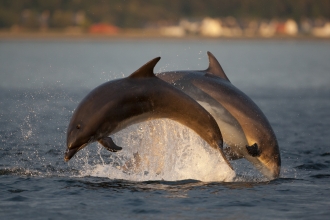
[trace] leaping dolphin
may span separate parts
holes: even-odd
[[[160,118],[167,118],[178,122],[192,129],[212,147],[218,150],[223,157],[226,163],[231,167],[222,150],[223,140],[220,130],[214,118],[201,106],[191,97],[155,76],[153,70],[160,58],[160,56],[150,61],[126,78],[110,81],[101,85],[90,92],[80,103],[74,112],[67,130],[67,149],[65,155],[65,161],[70,160],[77,152],[85,147],[88,143],[97,141],[110,151],[115,152],[123,148],[117,146],[109,136],[133,124],[148,120]]]
[[[210,112],[217,122],[223,135],[224,142],[231,147],[225,149],[226,156],[230,159],[234,159],[245,158],[249,161],[269,179],[273,179],[278,177],[280,173],[281,162],[278,144],[275,134],[270,124],[264,114],[254,102],[250,98],[231,83],[217,60],[212,53],[208,52],[209,62],[209,66],[206,70],[165,72],[157,74],[158,77],[186,93],[194,99]]]

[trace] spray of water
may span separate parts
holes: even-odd
[[[175,181],[187,179],[193,179],[207,182],[214,181],[234,181],[235,173],[226,163],[218,151],[212,148],[193,131],[188,128],[168,119],[159,119],[134,125],[117,133],[114,137],[114,141],[124,149],[118,153],[111,153],[108,158],[101,154],[102,149],[99,145],[99,155],[101,163],[93,165],[88,165],[86,160],[84,167],[79,176],[86,176],[107,177],[113,179],[122,179],[134,181],[164,180],[171,181]]]

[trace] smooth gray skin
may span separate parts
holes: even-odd
[[[277,140],[269,122],[265,116],[255,103],[245,94],[233,85],[231,83],[216,58],[208,51],[209,61],[209,66],[206,70],[196,71],[177,71],[160,73],[156,76],[173,85],[190,96],[210,112],[217,122],[222,133],[224,141],[230,147],[225,149],[226,156],[230,159],[236,159],[245,158],[249,161],[269,179],[273,179],[279,177],[281,164],[280,154]]]
[[[222,151],[223,143],[221,132],[214,118],[201,106],[189,96],[155,76],[153,70],[160,58],[159,57],[150,61],[126,78],[110,81],[99,86],[89,93],[81,102],[73,114],[67,132],[67,149],[64,160],[68,161],[80,150],[86,146],[89,142],[98,141],[107,149],[114,152],[121,149],[108,136],[117,132],[133,124],[144,121],[160,118],[167,118],[178,122],[192,129],[212,147],[218,150],[228,165],[231,166]]]

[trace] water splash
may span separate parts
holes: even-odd
[[[24,121],[20,128],[21,128],[21,132],[22,136],[24,139],[25,140],[29,139],[32,135],[33,130],[32,129],[31,119],[30,115],[27,115],[24,119]]]
[[[112,153],[107,157],[100,154],[103,149],[98,151],[101,163],[92,165],[88,165],[88,161],[84,157],[85,163],[84,168],[79,175],[83,176],[107,177],[113,179],[123,179],[133,181],[165,180],[170,181],[175,181],[189,179],[193,179],[207,182],[214,181],[231,181],[235,178],[235,173],[226,163],[218,151],[212,148],[193,131],[186,127],[176,122],[166,119],[160,119],[134,125],[117,133],[114,137],[114,140],[118,145],[123,147],[122,151],[118,153]]]

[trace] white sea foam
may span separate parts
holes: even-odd
[[[88,166],[81,172],[82,176],[87,176],[107,177],[113,179],[122,179],[134,181],[162,180],[173,181],[188,179],[193,179],[207,182],[214,181],[231,181],[235,178],[235,173],[226,163],[218,151],[212,148],[192,130],[176,122],[166,119],[160,119],[134,125],[117,133],[113,136],[115,143],[123,147],[122,151],[110,154],[110,158],[109,163],[104,162],[109,158],[102,158],[100,153],[100,158],[103,163],[98,165]]]

